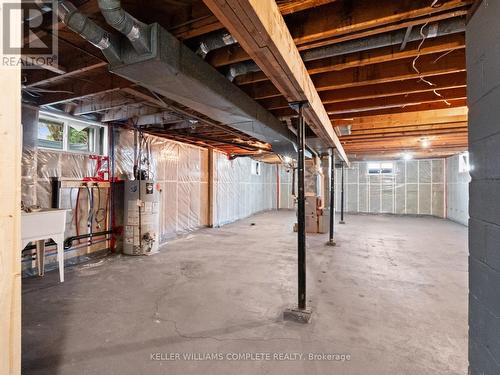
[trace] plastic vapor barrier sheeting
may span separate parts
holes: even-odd
[[[469,193],[469,185],[471,178],[467,169],[460,168],[460,158],[464,158],[463,154],[459,155],[456,155],[446,159],[447,189],[447,217],[452,220],[464,225],[468,225],[469,215],[468,211]]]
[[[294,190],[293,187],[293,172],[292,168],[288,168],[282,165],[279,166],[280,176],[280,200],[279,209],[294,209],[295,205],[294,192],[296,195],[296,186]],[[296,180],[294,184],[296,185]]]
[[[214,152],[215,165],[214,172],[214,226],[220,226],[244,218],[261,211],[276,209],[277,205],[277,170],[276,165],[267,164],[253,160],[249,158],[237,158],[233,160],[229,160],[226,155],[218,152]]]
[[[90,159],[88,154],[73,153],[37,148],[37,137],[38,111],[23,107],[23,145],[22,168],[22,202],[29,207],[35,205],[45,208],[51,207],[51,196],[52,192],[51,177],[80,180],[85,177],[94,175],[96,167],[96,161]],[[109,210],[109,189],[88,188],[90,189],[62,188],[60,192],[60,207],[68,210],[66,217],[65,237],[88,233],[92,231],[97,232],[106,230]],[[93,241],[95,246],[88,248],[86,239],[74,243],[74,248],[67,252],[67,257],[85,257],[89,252],[103,250],[106,246],[105,237],[94,237]],[[56,261],[55,247],[46,249],[46,270],[50,270]],[[35,264],[32,258],[32,252],[25,252],[23,259],[23,269],[33,268]]]
[[[160,239],[161,243],[180,234],[184,234],[208,224],[208,150],[201,148],[176,142],[153,136],[145,135],[145,142],[142,147],[142,155],[149,155],[150,166],[148,171],[154,181],[160,184],[161,190]],[[124,180],[133,178],[134,154],[134,136],[132,131],[120,130],[116,136],[115,155],[116,175]]]
[[[445,164],[444,159],[431,159],[427,160],[392,161],[393,173],[386,173],[370,174],[368,170],[369,162],[352,162],[350,168],[344,168],[344,176],[345,186],[344,191],[346,212],[407,214],[424,215],[432,215],[445,218]],[[336,169],[336,211],[340,210],[341,188],[341,169]]]

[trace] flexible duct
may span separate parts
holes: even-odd
[[[314,49],[300,53],[304,62],[312,61],[316,60],[370,50],[402,44],[405,40],[406,30],[402,30],[391,33],[387,33],[330,45]],[[455,18],[436,24],[428,25],[426,37],[428,39],[463,32],[465,31],[465,18]],[[238,76],[252,72],[260,71],[260,68],[254,63],[250,61],[240,63],[231,65],[228,72],[227,77],[231,81]],[[406,42],[412,42],[421,40],[420,27],[413,29],[406,40]]]
[[[226,77],[229,81],[233,82],[236,77],[242,75],[253,72],[257,72],[261,70],[259,66],[253,61],[249,60],[251,61],[247,61],[237,64],[231,65],[226,75]]]
[[[120,61],[118,42],[111,37],[108,33],[85,15],[78,11],[76,7],[69,1],[62,1],[58,6],[58,16],[62,22],[68,26],[73,31],[91,43],[98,48],[101,49],[104,55],[110,63],[119,63]]]
[[[142,54],[150,52],[150,47],[151,43],[150,38],[150,34],[148,26],[135,19],[121,7],[121,0],[98,0],[99,7],[107,23],[127,37],[138,54]]]
[[[237,43],[236,39],[232,35],[225,31],[219,31],[208,36],[208,37],[203,39],[200,43],[196,53],[204,59],[210,51],[214,50],[230,45]]]

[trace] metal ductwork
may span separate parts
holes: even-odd
[[[304,62],[312,61],[320,59],[338,56],[380,48],[392,46],[422,40],[420,32],[421,27],[411,29],[413,30],[407,35],[406,30],[401,30],[391,33],[387,33],[330,45],[306,51],[301,53],[302,58]],[[465,32],[465,18],[454,18],[442,22],[429,25],[426,29],[426,38],[430,39],[436,37]],[[243,63],[234,64],[229,67],[228,79],[232,80],[236,77],[251,72],[261,71],[253,62],[241,62]]]
[[[229,81],[207,62],[193,52],[158,24],[152,24],[151,29],[151,53],[140,55],[126,45],[122,49],[122,63],[110,64],[110,71],[127,79],[137,83],[176,102],[191,108],[219,122],[230,126],[260,140],[271,144],[275,152],[285,154],[294,154],[296,137],[273,115],[240,89]]]
[[[210,51],[214,50],[230,45],[237,43],[236,39],[232,35],[226,31],[220,31],[211,34],[207,37],[203,39],[200,43],[196,53],[204,59]]]
[[[134,18],[121,7],[121,0],[98,0],[99,7],[107,23],[127,37],[138,54],[150,52],[150,35],[149,26],[145,25]]]
[[[150,46],[150,52],[144,52],[132,43],[120,43],[120,54],[118,58],[108,58],[110,71],[126,79],[207,116],[212,119],[272,145],[273,151],[285,155],[294,155],[296,151],[296,136],[270,112],[229,81],[213,67],[158,24],[147,25],[147,33],[141,35],[148,37],[144,45]],[[63,22],[86,39],[94,42],[103,39],[104,31],[76,10],[73,5],[70,18],[60,14]],[[125,12],[112,13],[111,8],[115,12],[121,2],[99,0],[99,5],[107,4],[109,12],[105,18],[117,18],[117,13],[125,17],[120,23],[113,21],[119,31],[125,33],[131,29],[130,23],[133,18]],[[72,18],[77,16],[84,19],[86,27],[72,27]],[[98,39],[90,31],[100,31]],[[140,26],[138,30],[146,30]]]
[[[66,24],[70,29],[91,43],[98,48],[101,49],[104,55],[109,62],[115,64],[120,62],[119,44],[118,39],[112,36],[85,15],[78,11],[76,7],[69,1],[62,1],[58,6],[58,16],[62,22]]]
[[[336,128],[341,136],[347,136],[351,135],[352,125],[347,125],[345,126],[339,126]]]
[[[257,72],[261,70],[259,66],[253,61],[249,60],[238,64],[235,64],[231,65],[226,75],[226,77],[229,81],[233,82],[236,77],[242,75],[253,72]]]

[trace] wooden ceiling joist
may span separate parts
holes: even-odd
[[[342,114],[330,115],[330,119],[333,120],[351,118],[369,117],[379,115],[399,114],[441,109],[450,109],[454,108],[467,107],[466,99],[455,99],[457,100],[441,101],[433,103],[429,103],[413,105],[409,105],[402,107],[383,109],[356,112],[352,112],[348,114]]]
[[[327,45],[389,32],[460,16],[465,16],[467,12],[466,8],[472,4],[473,0],[462,1],[458,0],[443,1],[441,7],[431,8],[429,0],[420,0],[416,1],[408,0],[400,1],[386,0],[378,1],[364,1],[354,4],[349,1],[338,1],[322,7],[318,7],[305,12],[294,14],[287,19],[290,31],[299,50],[302,51]],[[252,59],[244,49],[237,46],[231,46],[213,51],[208,57],[210,63],[218,67]]]
[[[325,105],[329,104],[356,100],[385,98],[393,96],[421,93],[453,89],[462,88],[466,88],[466,76],[465,72],[442,75],[433,77],[432,82],[435,86],[430,86],[419,79],[415,79],[391,82],[378,85],[371,85],[320,92],[320,97]],[[288,104],[282,96],[265,99],[260,101],[263,106],[269,110],[284,109],[288,108]]]
[[[442,53],[458,49],[465,49],[465,34],[456,34],[443,37],[431,39],[420,48],[420,42],[409,43],[404,50],[398,45],[371,50],[310,61],[305,63],[308,71],[310,75],[341,70],[403,59],[413,58],[430,54]],[[262,72],[253,72],[237,77],[234,82],[239,85],[254,83],[268,80],[267,76]]]
[[[382,84],[411,79],[418,79],[422,77],[431,77],[444,74],[461,72],[465,72],[465,53],[461,50],[457,50],[439,59],[440,55],[429,55],[419,58],[416,63],[417,72],[413,67],[413,59],[402,60],[371,65],[363,67],[344,70],[339,72],[331,72],[319,74],[312,77],[313,82],[318,92],[370,85],[375,84]],[[263,99],[280,96],[280,91],[270,82],[261,82],[261,83],[246,85],[241,87],[245,92],[255,99]],[[432,82],[431,78],[427,79]]]
[[[213,16],[207,8],[205,14],[200,14],[194,21],[185,23],[184,25],[176,26],[171,27],[169,31],[173,33],[178,39],[183,40],[197,37],[204,34],[223,29],[224,26],[214,15]],[[302,11],[330,3],[337,0],[293,0],[291,1],[277,1],[280,12],[284,15]]]
[[[348,163],[348,159],[332,127],[325,109],[309,75],[280,12],[275,2],[270,1],[244,0],[204,0],[206,4],[244,48],[278,88],[288,101],[307,101],[309,105],[304,111],[304,115],[309,126],[328,146],[336,147],[342,159]]]

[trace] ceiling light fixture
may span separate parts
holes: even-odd
[[[411,160],[413,159],[413,155],[409,153],[403,153],[402,155],[404,160],[409,161],[407,160]]]

